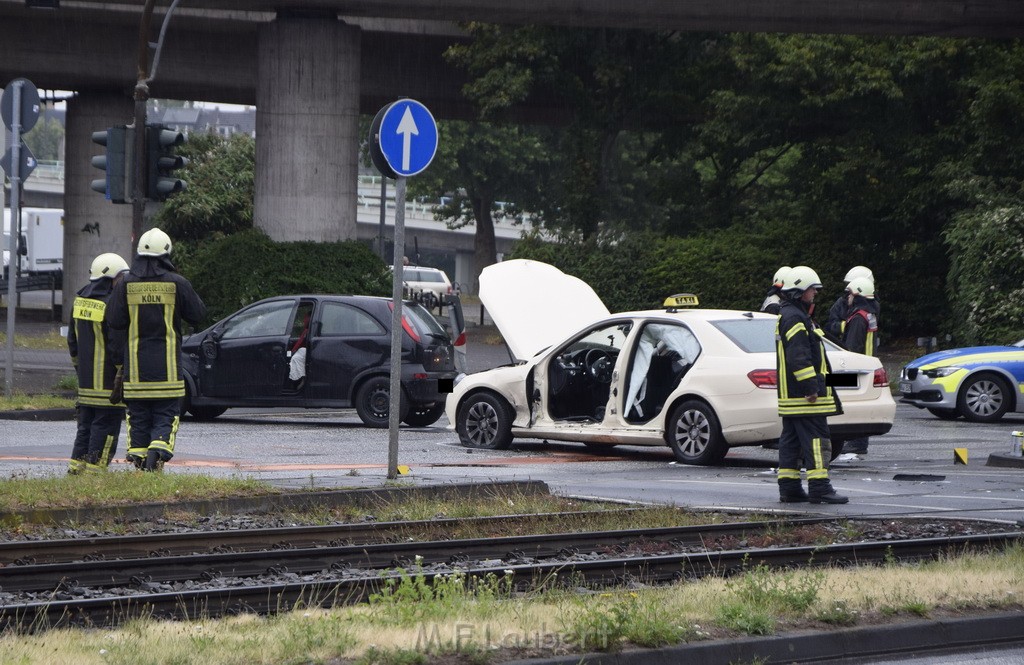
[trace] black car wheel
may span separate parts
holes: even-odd
[[[936,408],[927,408],[927,411],[933,415],[943,420],[954,420],[958,418],[960,414],[956,409]]]
[[[207,421],[212,420],[221,415],[228,409],[225,407],[207,406],[205,407],[192,405],[191,400],[191,395],[186,381],[186,395],[181,401],[180,411],[183,415],[187,411],[195,421]]]
[[[440,418],[444,411],[445,406],[444,402],[430,407],[416,408],[412,408],[403,421],[408,425],[414,427],[426,427],[434,424]]]
[[[993,374],[987,373],[982,373],[965,380],[959,391],[957,402],[958,411],[966,420],[976,422],[994,422],[1000,420],[1009,408],[1011,399],[1008,388],[1004,380]]]
[[[457,411],[457,430],[462,444],[469,447],[489,449],[507,449],[512,441],[511,427],[513,419],[510,408],[503,399],[491,393],[481,392],[469,396]]]
[[[376,428],[387,428],[389,424],[390,396],[390,377],[372,377],[360,386],[356,393],[355,406],[358,415],[366,426]],[[406,419],[409,404],[403,395],[400,401],[400,422]]]
[[[667,422],[665,436],[677,460],[682,463],[694,465],[708,465],[717,463],[724,458],[728,450],[721,433],[720,425],[716,415],[709,405],[697,400],[689,400],[676,407]]]

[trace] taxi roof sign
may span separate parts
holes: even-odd
[[[700,304],[696,295],[683,293],[685,294],[677,294],[667,297],[662,305],[667,309],[674,309],[680,307],[695,307]]]

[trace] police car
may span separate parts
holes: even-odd
[[[721,461],[731,447],[760,445],[779,438],[782,423],[777,411],[775,341],[776,316],[757,312],[699,309],[695,295],[670,297],[664,309],[611,314],[588,284],[544,263],[515,259],[487,267],[480,276],[480,297],[516,360],[515,364],[465,376],[447,399],[446,414],[464,446],[495,449],[508,447],[516,437],[581,442],[592,448],[609,448],[617,444],[669,446],[678,461],[689,464],[711,464]],[[889,432],[896,409],[879,359],[852,353],[826,342],[845,413],[829,419],[834,444],[833,456],[840,454],[843,440]]]
[[[249,305],[203,331],[182,340],[182,365],[187,394],[182,408],[198,420],[215,418],[231,407],[354,408],[366,426],[381,428],[389,425],[390,391],[391,298],[341,295],[298,295],[270,298]],[[452,340],[431,314],[414,302],[403,302],[401,422],[418,427],[432,425],[443,413],[445,398],[456,376]]]
[[[899,385],[901,401],[927,410],[937,417],[948,420],[960,417],[976,422],[994,422],[1000,420],[1006,412],[1024,412],[1024,400],[1020,399],[1024,386],[1024,339],[1011,345],[961,348],[935,352],[914,360],[902,368]]]

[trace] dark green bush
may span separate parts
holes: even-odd
[[[213,322],[255,301],[276,295],[311,293],[353,294],[387,296],[391,295],[391,275],[384,263],[364,243],[353,241],[328,243],[306,242],[275,243],[259,230],[249,230],[207,241],[198,246],[175,247],[175,259],[180,270],[188,277],[208,308],[208,322]]]

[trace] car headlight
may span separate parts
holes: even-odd
[[[921,370],[922,374],[929,378],[940,378],[949,376],[961,370],[961,368],[952,366],[943,367]]]

